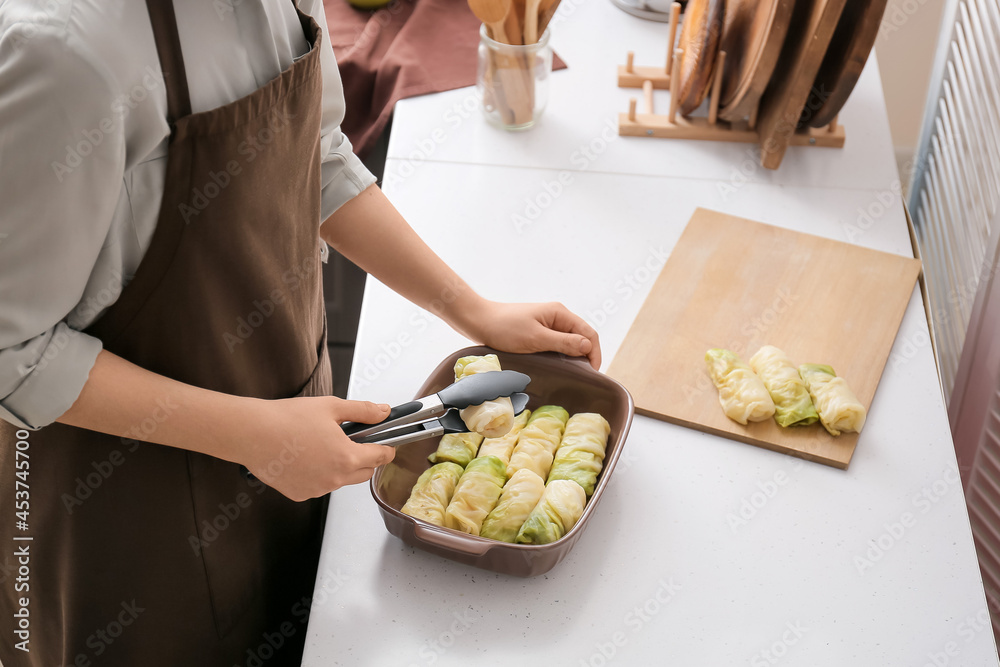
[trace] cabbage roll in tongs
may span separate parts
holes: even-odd
[[[478,433],[488,438],[497,438],[509,433],[514,423],[515,411],[509,398],[505,396],[500,397],[467,407],[460,412],[463,421],[467,424],[470,431]],[[497,355],[490,354],[483,356],[470,356],[461,358],[456,362],[454,370],[456,381],[478,374],[493,371],[502,371]]]
[[[513,410],[523,410],[529,398],[523,392],[530,380],[529,376],[513,371],[501,371],[497,363],[497,370],[480,372],[461,379],[436,393],[393,408],[388,418],[374,425],[345,422],[340,427],[354,441],[398,446],[447,433],[463,433],[476,430],[473,423],[467,423],[461,416],[496,401],[502,401]],[[512,417],[505,427],[509,430],[514,421]],[[476,454],[473,450],[469,458]],[[472,417],[478,417],[474,411]],[[478,448],[478,441],[473,445]]]
[[[476,457],[492,455],[501,459],[505,465],[509,464],[510,458],[519,438],[520,433],[527,423],[532,414],[531,410],[526,409],[516,414],[513,426],[507,434],[499,438],[488,438],[482,441]]]

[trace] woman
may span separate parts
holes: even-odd
[[[299,11],[287,0],[206,3],[194,0],[129,2],[8,0],[0,6],[0,307],[0,536],[8,546],[0,599],[0,660],[5,665],[201,665],[298,664],[328,493],[344,485],[364,482],[393,457],[392,448],[352,443],[337,426],[345,420],[375,422],[387,416],[388,406],[332,398],[319,265],[327,243],[419,306],[450,301],[440,315],[471,339],[513,352],[556,350],[601,364],[597,334],[559,304],[498,304],[482,299],[423,244],[377,188],[340,131],[344,100],[319,1]],[[239,472],[240,463],[255,475],[249,482]]]

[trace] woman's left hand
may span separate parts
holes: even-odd
[[[473,309],[464,311],[465,321],[455,327],[472,339],[499,350],[514,353],[528,353],[546,351],[555,351],[571,356],[586,356],[594,369],[599,370],[601,363],[601,352],[598,333],[580,317],[558,302],[542,303],[500,303],[483,299],[479,301]]]

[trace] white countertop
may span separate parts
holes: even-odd
[[[308,635],[304,665],[664,665],[998,665],[997,657],[921,301],[914,291],[849,471],[842,471],[636,415],[621,460],[586,531],[568,557],[543,577],[520,579],[471,568],[407,547],[386,532],[367,484],[346,488],[333,494]],[[397,104],[385,180],[386,193],[428,243],[487,297],[506,300],[560,300],[598,325],[607,368],[654,280],[643,267],[659,267],[697,205],[898,254],[910,254],[878,70],[871,60],[840,119],[848,132],[845,149],[792,148],[776,173],[754,168],[746,145],[616,137],[614,120],[636,93],[615,87],[615,67],[632,48],[638,64],[652,64],[665,49],[665,26],[629,17],[604,0],[564,0],[552,42],[571,68],[553,74],[550,105],[538,128],[512,135],[487,127],[476,109],[465,111],[472,88],[406,100]],[[469,342],[371,278],[367,285],[349,397],[395,403],[408,401],[439,360]],[[545,204],[528,224],[515,224],[532,202]],[[539,197],[562,173],[565,185],[557,197]],[[874,220],[857,222],[866,209]]]

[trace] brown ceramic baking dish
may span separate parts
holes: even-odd
[[[532,379],[526,390],[529,396],[529,410],[549,403],[562,406],[572,414],[579,412],[598,412],[607,419],[611,428],[604,466],[595,489],[579,522],[561,539],[546,545],[511,544],[478,537],[430,524],[401,513],[401,509],[419,475],[430,466],[426,456],[436,450],[439,437],[432,438],[399,447],[393,462],[377,469],[371,481],[371,491],[379,507],[387,530],[407,544],[455,561],[498,572],[523,577],[538,575],[549,571],[566,556],[585,530],[590,517],[596,511],[605,488],[621,454],[634,412],[634,404],[628,391],[615,380],[592,369],[586,361],[552,353],[532,354],[507,354],[483,347],[469,347],[455,352],[441,362],[417,392],[416,397],[427,396],[454,382],[453,368],[455,361],[463,356],[498,354],[502,368],[526,373]]]

